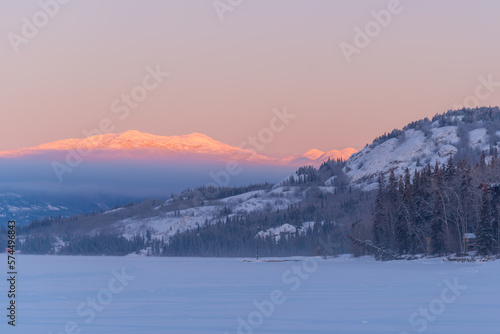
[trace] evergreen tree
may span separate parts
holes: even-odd
[[[487,185],[485,183],[482,187],[482,202],[480,219],[478,227],[477,236],[477,245],[478,253],[485,256],[491,254],[493,249],[494,241],[493,230],[492,226],[491,205],[490,192]]]
[[[443,192],[443,183],[442,174],[436,162],[436,166],[434,174],[436,182],[434,194],[434,205],[432,217],[431,228],[431,247],[433,254],[437,254],[442,255],[445,250],[444,226],[445,216],[445,212]]]
[[[379,186],[376,199],[375,208],[373,230],[375,243],[380,247],[385,249],[389,247],[388,237],[389,233],[386,223],[387,219],[385,212],[385,184],[382,172],[378,177],[378,184]]]
[[[500,185],[496,184],[491,187],[491,208],[492,228],[494,240],[494,245],[495,247],[494,252],[496,253],[500,251],[500,223],[498,207],[500,203]]]
[[[404,254],[408,252],[409,246],[409,231],[408,227],[411,219],[410,214],[409,206],[405,194],[405,187],[402,176],[400,179],[398,186],[398,195],[397,218],[395,228],[395,235],[397,247],[397,252],[400,254]]]
[[[392,171],[391,169],[388,181],[386,199],[386,212],[388,239],[388,244],[389,248],[393,250],[396,248],[395,227],[397,222],[398,206],[398,183],[393,169]]]

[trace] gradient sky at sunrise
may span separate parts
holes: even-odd
[[[21,148],[66,138],[83,137],[82,130],[97,128],[101,119],[110,117],[118,132],[134,129],[159,135],[178,135],[199,132],[234,146],[269,125],[274,107],[287,109],[297,117],[265,147],[264,154],[275,155],[300,154],[311,148],[330,150],[352,146],[359,149],[379,135],[417,119],[443,112],[475,96],[480,105],[500,105],[500,84],[477,90],[481,77],[500,83],[499,0],[479,0],[401,1],[400,13],[392,15],[391,22],[347,63],[339,45],[344,42],[354,45],[355,27],[362,28],[374,18],[370,12],[387,9],[389,1],[245,0],[220,20],[211,0],[197,1],[175,0],[74,0],[66,4],[16,53],[9,41],[8,33],[22,34],[23,17],[31,18],[42,9],[38,1],[0,1],[0,81],[1,113],[0,150]],[[171,74],[122,121],[111,110],[111,102],[143,82],[147,66],[157,66]]]

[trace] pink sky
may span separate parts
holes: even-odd
[[[16,54],[7,36],[10,32],[21,34],[24,17],[32,18],[41,9],[38,1],[1,1],[0,6],[0,95],[2,103],[0,117],[0,150],[21,148],[66,138],[83,137],[82,130],[97,128],[102,118],[110,118],[117,133],[132,129],[166,136],[199,132],[235,146],[267,127],[273,116],[272,109],[285,107],[297,117],[266,146],[263,153],[271,155],[300,154],[313,147],[325,151],[352,146],[359,149],[379,135],[414,120],[446,111],[474,94],[480,82],[479,76],[500,82],[500,46],[498,42],[500,2],[493,0],[400,1],[401,12],[393,15],[390,22],[348,64],[339,46],[343,42],[353,44],[356,26],[361,28],[374,19],[370,12],[387,9],[389,1],[245,0],[221,21],[210,1],[191,1],[87,0],[61,5],[58,12]],[[112,102],[142,82],[148,65],[154,68],[157,64],[170,75],[122,120],[111,109]],[[500,105],[500,86],[488,91],[481,89],[480,105]]]

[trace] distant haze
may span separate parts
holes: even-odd
[[[294,171],[295,167],[241,164],[242,172],[237,175],[227,175],[226,170],[226,164],[220,162],[206,163],[189,163],[177,161],[136,161],[126,160],[104,161],[85,161],[70,173],[64,175],[64,182],[59,182],[56,178],[49,161],[30,158],[21,160],[0,159],[0,192],[10,192],[26,194],[42,194],[92,196],[99,195],[128,197],[140,199],[145,198],[168,198],[172,192],[177,193],[185,189],[211,184],[224,186],[247,185],[253,183],[271,182],[275,183]]]
[[[190,187],[207,185],[230,186],[267,182],[274,183],[286,177],[299,166],[312,164],[316,166],[329,159],[347,159],[355,150],[351,148],[340,151],[333,150],[328,152],[311,150],[301,155],[279,159],[262,155],[247,149],[238,148],[215,140],[203,134],[195,133],[189,135],[165,137],[140,132],[135,130],[117,134],[98,135],[82,139],[65,139],[50,143],[45,143],[32,148],[9,151],[0,151],[0,192],[45,193],[94,196],[98,194],[131,198],[166,197]]]

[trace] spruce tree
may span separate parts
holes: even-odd
[[[409,207],[407,201],[405,197],[405,187],[402,176],[400,179],[398,186],[398,195],[397,218],[395,228],[395,235],[397,247],[398,254],[404,254],[408,252],[409,236],[409,231],[408,227],[410,222],[410,216]]]
[[[434,206],[432,215],[431,230],[431,244],[432,252],[435,254],[443,255],[445,248],[444,228],[445,212],[443,193],[443,183],[442,174],[436,162],[435,174],[434,174],[436,182],[435,186],[434,197]]]
[[[493,230],[492,226],[491,205],[490,192],[487,185],[483,183],[482,190],[482,202],[480,218],[477,234],[477,249],[479,254],[484,256],[489,255],[492,253],[494,242]]]
[[[386,227],[387,217],[385,213],[385,184],[382,172],[378,177],[378,185],[379,185],[376,199],[375,208],[373,228],[374,238],[375,244],[382,248],[387,248],[389,245],[388,240],[389,232]]]
[[[386,194],[387,222],[388,241],[388,245],[391,250],[396,250],[395,227],[397,222],[398,206],[398,183],[393,169],[390,172],[387,188]]]
[[[500,249],[500,226],[498,206],[500,203],[500,185],[497,184],[491,187],[491,195],[491,208],[492,228],[494,240],[494,252],[497,253]]]

